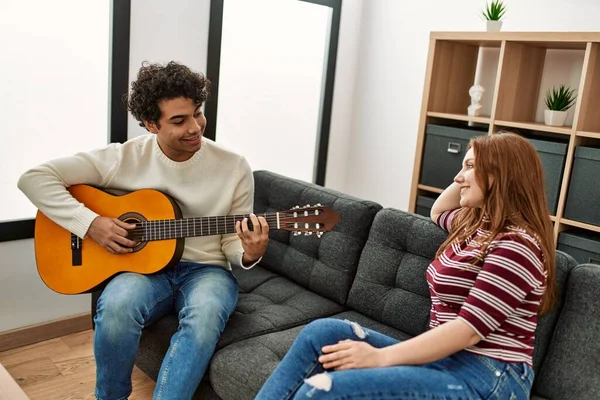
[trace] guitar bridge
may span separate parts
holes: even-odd
[[[72,262],[72,266],[81,266],[82,264],[82,241],[77,235],[73,234],[71,234],[71,240]]]

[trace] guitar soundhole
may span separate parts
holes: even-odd
[[[133,248],[133,252],[137,252],[141,250],[146,246],[147,242],[142,240],[144,232],[142,228],[134,228],[128,232],[128,238],[136,243]],[[134,224],[147,221],[141,214],[135,213],[127,213],[118,218],[120,220],[127,223]]]

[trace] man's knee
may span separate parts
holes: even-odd
[[[111,282],[103,292],[98,300],[97,307],[97,313],[95,318],[95,322],[99,329],[107,329],[112,330],[127,329],[132,325],[143,327],[143,308],[140,303],[139,299],[134,298],[136,291],[130,289],[135,285],[136,276],[131,274],[131,276],[116,277],[121,279]]]
[[[184,307],[180,315],[180,324],[183,329],[187,328],[191,330],[196,341],[200,344],[207,344],[215,342],[219,339],[220,335],[224,329],[232,311],[221,302],[217,300],[210,300],[201,305],[189,306]]]

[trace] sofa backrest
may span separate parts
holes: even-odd
[[[261,265],[288,278],[312,291],[341,304],[346,302],[349,290],[355,275],[361,253],[368,236],[374,217],[382,207],[375,202],[362,200],[321,186],[293,179],[267,171],[255,171],[255,200],[254,209],[256,213],[280,211],[289,209],[297,205],[301,206],[319,204],[330,207],[340,214],[340,221],[331,231],[318,238],[314,234],[310,236],[295,236],[290,232],[283,230],[271,230],[268,250],[262,260]]]
[[[347,305],[379,322],[384,323],[412,336],[419,334],[427,329],[431,304],[426,277],[427,267],[434,258],[438,248],[447,237],[447,233],[441,229],[428,218],[394,209],[386,208],[378,213],[373,223],[370,234],[362,254],[356,276],[348,298]],[[554,331],[562,306],[560,302],[553,310],[539,319],[534,353],[534,368],[537,372],[543,360]],[[564,298],[566,282],[570,272],[577,264],[573,258],[562,252],[556,251],[558,294],[560,299]]]
[[[566,288],[562,310],[557,322],[552,341],[549,345],[544,363],[534,385],[534,393],[553,400],[574,399],[600,399],[600,302],[598,298],[598,291],[600,287],[600,266],[593,264],[583,264],[576,267],[571,271]]]
[[[370,234],[362,254],[356,276],[349,295],[347,305],[375,320],[384,323],[412,336],[419,334],[427,328],[431,303],[428,286],[425,278],[428,265],[435,256],[436,251],[446,238],[446,233],[428,218],[394,209],[386,208],[377,214],[373,223]]]

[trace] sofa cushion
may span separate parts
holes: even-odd
[[[563,306],[564,297],[566,292],[567,284],[570,274],[577,265],[577,262],[569,255],[556,249],[556,272],[557,292],[558,300],[555,308],[548,313],[539,317],[536,332],[534,352],[533,356],[534,372],[538,374],[547,352],[548,346],[553,337],[554,331]],[[535,388],[536,384],[534,382],[534,392],[536,392]]]
[[[259,336],[234,343],[218,351],[213,358],[210,368],[210,378],[213,389],[223,400],[236,400],[253,399],[291,346],[303,326]],[[356,322],[365,327],[376,330],[393,337],[400,339],[407,339],[407,335],[353,311],[348,311],[333,316],[333,318],[346,319]]]
[[[345,307],[308,290],[302,286],[259,266],[247,270],[235,268],[234,273],[237,278],[240,292],[237,306],[226,325],[216,349],[221,348],[233,342],[262,334],[286,329],[296,326],[305,324],[317,318],[329,316],[343,311]],[[162,360],[168,349],[171,336],[176,332],[178,325],[176,314],[169,314],[152,325],[145,328],[140,341],[140,349],[136,363],[148,375],[156,379]]]
[[[426,277],[426,271],[438,248],[447,237],[446,232],[441,229],[428,218],[388,208],[379,212],[375,218],[371,231],[360,260],[358,270],[347,301],[348,306],[379,322],[383,323],[413,336],[422,332],[427,328],[431,303]]]
[[[600,288],[600,266],[593,264],[583,264],[574,268],[569,277],[561,315],[558,320],[552,341],[549,346],[544,364],[536,381],[536,394],[556,400],[567,399],[600,399],[600,373],[599,369],[600,343],[598,332],[600,332],[600,309],[598,299],[598,288]]]
[[[270,212],[289,209],[297,205],[302,206],[320,204],[333,208],[340,216],[340,221],[330,232],[326,232],[320,239],[315,236],[296,236],[291,232],[283,230],[270,230],[270,243],[261,265],[270,270],[278,273],[312,291],[341,304],[345,303],[358,263],[361,253],[374,217],[382,207],[376,203],[355,198],[345,194],[313,184],[289,178],[267,171],[255,171],[254,175],[255,181],[255,212]]]
[[[296,326],[305,324],[315,319],[332,315],[343,311],[345,307],[321,296],[279,275],[260,266],[256,266],[250,270],[244,270],[240,268],[234,268],[234,273],[238,280],[240,291],[237,307],[228,322],[219,342],[219,348],[236,341],[261,334],[283,330]]]

